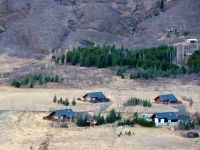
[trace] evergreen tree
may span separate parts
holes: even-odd
[[[112,65],[113,67],[117,65],[117,60],[115,58],[112,62]]]
[[[62,96],[59,101],[61,102],[59,103],[63,103]]]
[[[43,80],[41,75],[39,79],[39,84],[42,85],[43,84]]]
[[[67,106],[69,105],[69,101],[68,98],[66,98],[65,103],[66,107]]]
[[[14,79],[13,78],[10,85],[12,86],[16,86],[15,85],[16,80]]]
[[[51,82],[54,82],[54,76],[51,77]]]
[[[57,98],[55,94],[53,101],[55,104],[57,100]]]
[[[65,55],[63,54],[61,57],[61,61],[63,65],[65,60]]]
[[[74,106],[76,105],[76,102],[74,98],[71,104]]]
[[[30,84],[30,88],[33,88],[34,86],[34,84],[31,80]]]
[[[56,75],[55,78],[55,82],[58,82],[59,80],[58,75]]]
[[[15,87],[19,88],[21,85],[19,81],[15,80],[13,80],[11,84],[14,84]]]
[[[80,62],[80,67],[86,66],[85,65],[85,61],[84,57],[81,57]]]
[[[102,64],[101,57],[99,57],[97,61],[97,68],[102,68]]]
[[[83,120],[81,116],[78,116],[76,121],[76,125],[80,127],[84,126],[84,124]]]
[[[90,59],[91,58],[87,57],[84,59],[85,65],[87,67],[89,67],[91,64]]]

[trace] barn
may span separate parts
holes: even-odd
[[[156,126],[168,125],[173,123],[177,124],[175,123],[178,123],[178,118],[175,114],[174,112],[163,112],[159,113],[156,113],[151,116],[152,120],[155,122]]]
[[[159,103],[166,104],[171,103],[174,104],[172,103],[177,104],[181,104],[181,101],[177,101],[179,100],[172,94],[165,94],[157,96],[154,100],[155,100],[155,103]]]
[[[199,136],[199,134],[195,132],[188,132],[187,135],[188,138],[198,138]]]
[[[83,96],[83,101],[94,103],[103,102],[109,102],[109,99],[107,98],[106,97],[102,92],[90,92],[92,93],[88,93]]]
[[[76,115],[73,111],[72,109],[62,109],[60,110],[56,110],[50,113],[48,116],[44,117],[43,118],[43,119],[52,121],[57,122],[61,121],[64,122],[68,121],[72,120],[70,121],[75,121],[76,119]]]

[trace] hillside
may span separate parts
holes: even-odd
[[[48,54],[50,49],[54,50],[60,48],[64,51],[77,46],[84,47],[92,46],[96,44],[114,44],[119,47],[123,44],[127,48],[148,47],[160,44],[160,43],[171,44],[176,43],[190,37],[198,37],[199,33],[198,26],[200,19],[199,15],[200,11],[198,8],[200,1],[196,0],[163,0],[163,6],[159,0],[114,0],[110,1],[102,0],[95,0],[91,1],[87,0],[25,0],[0,0],[0,53],[6,53],[26,57],[30,57],[37,56],[41,54]],[[173,35],[168,39],[165,30],[175,28],[182,34],[186,31],[190,32],[188,36],[181,36],[177,37]]]

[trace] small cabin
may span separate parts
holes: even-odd
[[[179,101],[178,100],[173,94],[162,94],[164,95],[159,95],[154,99],[155,101],[155,103],[159,103],[166,104],[171,103],[174,104],[172,103],[176,104],[180,104],[183,102]]]
[[[48,120],[56,122],[62,121],[60,122],[73,121],[73,123],[76,119],[76,115],[73,111],[72,109],[62,109],[60,110],[56,110],[52,112],[47,116],[43,117],[44,120]]]
[[[83,101],[92,103],[105,102],[109,102],[109,99],[107,98],[106,97],[102,92],[90,92],[92,93],[88,93],[83,96]]]

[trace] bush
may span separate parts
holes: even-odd
[[[189,31],[186,31],[182,34],[185,36],[189,35]]]

